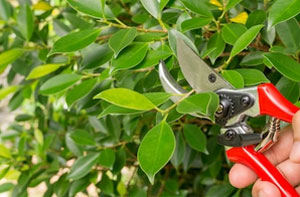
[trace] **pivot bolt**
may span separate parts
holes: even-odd
[[[243,96],[240,101],[243,106],[248,106],[250,103],[250,97],[248,96]]]
[[[216,80],[216,75],[213,73],[212,73],[208,76],[208,80],[212,83],[214,83]]]
[[[226,131],[225,134],[225,139],[229,141],[234,140],[232,139],[236,136],[236,132],[234,130],[230,129]]]

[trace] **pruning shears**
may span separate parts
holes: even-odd
[[[203,61],[182,39],[177,38],[177,57],[182,73],[189,85],[193,88],[196,93],[209,92],[215,92],[219,97],[219,107],[215,114],[216,123],[221,126],[221,133],[218,137],[218,143],[230,148],[226,152],[228,159],[233,162],[237,162],[245,165],[249,167],[264,181],[270,182],[277,186],[280,191],[282,196],[299,196],[295,189],[261,152],[270,148],[278,139],[278,132],[280,128],[280,120],[291,123],[294,115],[299,109],[285,98],[276,88],[272,83],[266,83],[241,89],[236,89]],[[160,80],[165,91],[174,95],[170,98],[174,102],[178,102],[187,91],[180,86],[170,74],[163,61],[159,62],[159,74]],[[255,133],[247,123],[247,118],[259,116],[260,115],[268,115],[272,117],[269,126],[261,133]]]

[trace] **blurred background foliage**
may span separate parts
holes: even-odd
[[[236,189],[229,185],[227,173],[231,165],[225,158],[224,148],[215,142],[220,129],[209,120],[194,117],[186,113],[194,112],[210,116],[213,121],[213,113],[217,106],[218,98],[212,93],[194,96],[192,108],[184,99],[177,107],[169,99],[171,95],[164,93],[158,76],[157,67],[159,60],[164,60],[173,77],[186,89],[190,90],[179,68],[176,56],[176,37],[182,39],[211,66],[235,87],[241,88],[271,81],[292,102],[298,104],[300,73],[299,55],[300,43],[300,1],[286,0],[139,0],[0,0],[0,66],[1,80],[0,88],[1,109],[10,109],[3,117],[13,114],[14,120],[1,124],[0,164],[1,192],[8,192],[13,196],[211,196],[251,196],[251,188]],[[266,123],[266,117],[250,118],[249,123],[256,131],[260,131]]]

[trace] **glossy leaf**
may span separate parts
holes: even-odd
[[[109,106],[103,110],[99,116],[97,117],[100,118],[101,118],[107,115],[132,115],[137,114],[145,112],[140,110],[135,110],[122,107],[115,105],[111,105]]]
[[[264,24],[265,21],[267,16],[265,11],[261,10],[256,10],[252,12],[249,16],[246,23],[247,28],[249,28],[256,25],[263,24]]]
[[[207,47],[209,51],[211,48],[215,48],[215,49],[211,51],[208,55],[208,56],[213,65],[214,64],[216,59],[221,55],[225,48],[225,42],[224,42],[222,37],[220,33],[216,33],[209,39]]]
[[[162,104],[164,103],[170,98],[171,94],[164,92],[151,92],[143,94],[146,98],[148,98],[153,104],[157,106]]]
[[[20,10],[17,16],[17,21],[19,29],[21,33],[26,40],[30,40],[33,33],[34,27],[34,23],[33,14],[28,4],[24,3],[26,4],[20,6]]]
[[[68,2],[74,9],[86,14],[90,16],[98,18],[103,18],[101,9],[102,11],[101,1],[97,0],[85,0],[84,2],[79,0],[67,0]]]
[[[34,68],[27,77],[26,79],[28,80],[30,79],[34,79],[42,77],[46,75],[55,71],[63,65],[64,64],[44,64],[46,65],[41,65]]]
[[[126,69],[131,68],[137,65],[141,62],[142,62],[146,55],[148,50],[148,44],[146,43],[136,43],[127,47],[121,52],[117,58],[112,60],[112,65],[116,71],[117,70]]]
[[[136,92],[129,89],[121,88],[115,88],[113,89],[109,89],[102,92],[95,96],[94,99],[102,99],[115,105],[116,105],[130,109],[139,110],[150,110],[156,107],[155,106],[149,99],[148,99],[144,96]]]
[[[263,63],[263,52],[259,51],[254,51],[256,52],[252,52],[248,54],[242,59],[241,64],[241,65],[254,66],[259,65]]]
[[[140,0],[143,6],[154,18],[159,19],[161,18],[161,12],[160,8],[159,1],[155,0]]]
[[[198,152],[208,153],[206,149],[206,137],[203,133],[200,128],[195,125],[189,124],[185,124],[183,129],[184,133],[184,136],[188,145],[195,150],[200,151]]]
[[[90,180],[89,182],[88,177],[84,177],[84,178],[76,180],[77,181],[72,182],[72,183],[69,190],[69,196],[75,196],[78,192],[82,191],[87,188],[90,183]]]
[[[20,57],[25,53],[25,50],[23,49],[17,48],[13,48],[15,49],[11,49],[4,52],[0,54],[0,73],[10,64],[12,63]]]
[[[181,132],[176,132],[176,145],[174,153],[171,159],[171,162],[174,167],[178,169],[179,165],[183,162],[185,150],[185,143],[182,135]]]
[[[212,18],[212,14],[208,7],[206,6],[204,2],[200,1],[186,0],[181,0],[181,1],[184,5],[187,8],[193,12],[200,15],[201,16],[209,18]]]
[[[69,34],[66,35],[55,42],[53,47],[49,54],[50,55],[57,53],[62,53],[75,51],[83,48],[95,41],[98,36],[100,32],[100,29],[85,29],[87,30],[82,30],[77,32],[73,32]]]
[[[240,24],[236,24],[233,23],[229,24],[225,24],[221,30],[222,36],[225,42],[229,44],[234,45],[235,43],[242,34],[246,32],[247,28],[244,25]]]
[[[195,46],[193,42],[186,36],[180,32],[174,29],[171,29],[169,32],[168,37],[169,39],[169,43],[172,50],[175,55],[177,54],[177,50],[176,46],[177,46],[176,42],[177,38],[179,38],[183,40],[186,44],[198,54],[198,50]]]
[[[42,85],[40,89],[40,93],[45,95],[54,94],[58,92],[62,91],[76,83],[76,82],[80,80],[81,76],[76,74],[61,74],[51,78],[44,83]]]
[[[290,57],[283,54],[277,53],[266,53],[265,55],[264,53],[265,60],[273,66],[283,75],[289,79],[293,81],[298,82],[300,81],[300,63],[299,63]]]
[[[99,160],[98,161],[100,165],[107,168],[112,169],[115,161],[115,152],[111,149],[107,148],[100,152]]]
[[[165,166],[170,159],[175,149],[175,138],[172,130],[168,124],[164,121],[154,127],[146,134],[141,143],[139,147],[138,154],[137,153],[139,164],[143,171],[147,174],[149,181],[153,184],[154,182],[154,178],[156,174],[161,168]]]
[[[272,6],[271,6],[269,14],[269,26],[273,26],[279,23],[287,20],[298,14],[300,11],[300,1],[296,0],[276,0]]]
[[[249,29],[238,38],[234,45],[232,51],[231,49],[230,57],[232,57],[236,55],[249,45],[255,38],[259,32],[263,25],[258,25],[254,26]]]
[[[158,65],[158,64],[160,60],[164,60],[168,58],[168,57],[172,55],[172,52],[169,50],[150,50],[147,54],[145,58],[140,64],[135,67],[135,69],[148,68],[153,66]]]
[[[127,46],[131,44],[136,36],[137,32],[136,28],[129,28],[131,29],[126,29],[120,30],[112,36],[109,40],[109,44],[110,48],[114,51],[115,55],[116,58],[122,49],[123,50],[126,46]]]
[[[238,89],[243,88],[244,88],[244,80],[242,76],[237,71],[233,70],[224,70],[222,73],[222,77],[226,80],[234,87]]]
[[[79,157],[72,166],[70,172],[67,177],[68,179],[77,180],[83,177],[89,173],[92,168],[98,161],[100,153],[90,153],[86,155]]]
[[[270,81],[265,77],[264,73],[258,70],[254,69],[235,69],[235,71],[239,72],[242,76],[244,78],[244,82],[245,86],[252,86],[257,85],[261,83],[267,83]]]
[[[70,136],[74,141],[76,143],[82,145],[96,145],[96,143],[93,137],[88,131],[82,130],[77,130],[73,131],[70,135]]]
[[[78,85],[74,87],[74,88],[67,92],[66,97],[66,101],[68,105],[69,106],[70,106],[76,101],[88,94],[95,86],[97,82],[97,79],[92,79],[94,78],[90,79],[89,79],[82,82]]]
[[[212,20],[211,18],[197,17],[199,18],[196,18],[188,19],[182,22],[181,24],[181,28],[182,32],[190,31],[191,30],[198,29],[204,26],[209,24]]]
[[[185,113],[183,114],[190,113],[198,113],[201,115],[205,116],[210,119],[214,121],[214,115],[219,103],[219,97],[214,93],[210,92],[208,93],[203,93],[197,94],[190,96],[182,101],[176,108],[179,113]]]
[[[274,25],[273,27],[270,27],[269,29],[266,27],[263,28],[262,32],[262,36],[263,40],[264,40],[271,46],[272,46],[275,39],[275,35],[276,33]]]
[[[298,82],[295,82],[290,80],[285,77],[283,77],[277,82],[276,87],[284,97],[286,97],[290,102],[294,103],[298,101],[299,99],[299,92],[300,94],[299,86]]]

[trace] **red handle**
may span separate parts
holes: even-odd
[[[263,115],[269,115],[273,117],[275,117],[287,122],[291,123],[294,115],[299,109],[299,108],[294,105],[283,96],[276,88],[273,84],[269,83],[265,83],[258,86],[258,91],[260,110],[260,114]]]
[[[227,156],[230,161],[240,163],[245,165],[252,169],[261,179],[263,181],[267,181],[272,183],[277,186],[280,191],[282,196],[285,196],[298,197],[299,195],[294,188],[283,176],[277,169],[277,168],[273,166],[263,154],[259,153],[254,150],[254,146],[249,146],[245,147],[235,147],[230,149],[226,152]]]

